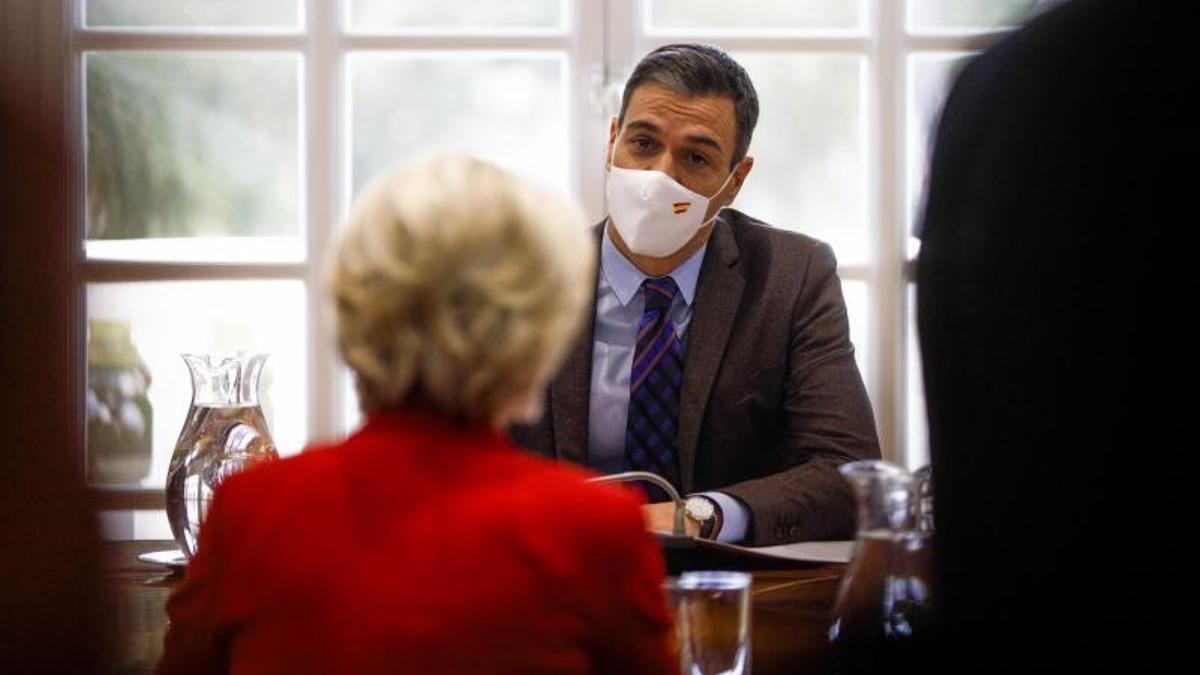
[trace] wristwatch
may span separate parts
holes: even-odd
[[[720,506],[713,500],[700,495],[692,495],[686,499],[684,509],[686,516],[699,524],[699,538],[713,540],[721,530],[722,516]]]

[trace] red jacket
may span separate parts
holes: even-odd
[[[158,673],[226,672],[241,673],[676,673],[668,642],[671,626],[661,587],[665,568],[653,537],[645,532],[637,495],[630,489],[584,483],[588,473],[527,455],[494,430],[459,428],[431,413],[407,412],[380,414],[342,444],[318,449],[232,477],[218,491],[203,528],[198,554],[167,604],[169,625]]]

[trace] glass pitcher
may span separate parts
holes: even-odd
[[[193,392],[191,405],[175,448],[168,471],[166,490],[168,519],[173,534],[181,549],[189,559],[195,554],[199,532],[214,491],[225,478],[259,462],[277,459],[278,455],[258,401],[258,385],[267,354],[237,354],[231,355],[182,355],[190,371]]]
[[[835,604],[829,635],[838,673],[915,672],[929,665],[927,657],[933,628],[933,606],[931,597],[933,512],[929,469],[924,468],[912,474],[894,465],[880,461],[863,461],[846,464],[839,469],[854,489],[857,503],[858,525],[853,558],[842,581]]]

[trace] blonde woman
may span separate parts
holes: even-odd
[[[543,389],[575,335],[589,304],[595,254],[577,211],[561,199],[482,161],[445,157],[383,178],[362,192],[329,267],[340,351],[353,372],[367,423],[348,440],[234,477],[219,489],[185,580],[167,604],[171,623],[159,672],[373,673],[614,673],[673,672],[668,641],[670,624],[660,588],[664,568],[654,540],[644,529],[639,500],[631,490],[585,483],[587,473],[524,454],[502,432],[510,422],[537,417]]]

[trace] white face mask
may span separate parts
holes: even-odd
[[[706,197],[690,190],[660,171],[627,169],[611,166],[608,172],[606,191],[610,218],[624,242],[633,253],[654,257],[666,257],[682,248],[697,232],[715,217],[704,219],[712,198],[721,193],[732,177],[732,171],[713,197]]]

